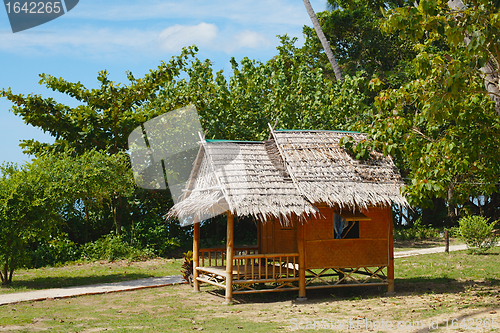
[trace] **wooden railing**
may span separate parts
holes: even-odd
[[[266,292],[288,290],[298,290],[299,270],[299,253],[275,254],[258,254],[256,247],[234,248],[232,282],[233,294],[240,294],[258,292]],[[196,280],[201,283],[208,283],[223,288],[227,288],[226,257],[226,248],[199,249],[199,265],[196,269],[198,273]]]
[[[226,247],[222,247],[218,248],[199,249],[199,267],[216,266],[225,266],[226,262]],[[247,247],[235,247],[233,250],[233,259],[235,256],[248,255],[253,255],[258,253],[258,246],[249,246]]]
[[[235,282],[245,280],[245,282],[273,282],[279,280],[295,280],[298,276],[298,253],[289,253],[287,254],[265,254],[243,255],[234,256],[233,270],[235,274],[234,278]]]

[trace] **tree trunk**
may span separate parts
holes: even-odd
[[[89,234],[89,219],[88,206],[85,200],[83,200],[85,216],[85,229],[84,240],[86,244],[88,242]]]
[[[122,199],[121,201],[121,196],[115,193],[113,198],[112,199],[113,212],[114,222],[116,230],[117,235],[122,235],[122,231],[121,214],[120,212],[123,210]]]
[[[12,282],[13,272],[14,272],[16,265],[17,267],[17,262],[14,262],[14,260],[11,260],[10,270],[9,275],[8,282],[6,283],[11,284]]]
[[[447,199],[448,203],[448,210],[447,219],[448,217],[450,223],[453,223],[456,219],[455,209],[455,205],[452,205],[452,203],[454,195],[454,186],[452,182],[448,187]]]
[[[497,65],[495,59],[490,59],[483,68],[479,68],[482,73],[482,79],[484,80],[485,88],[489,95],[491,100],[495,102],[495,108],[498,115],[500,116],[500,91],[499,84],[500,84]],[[461,10],[465,8],[465,5],[462,0],[448,0],[448,6],[452,9],[456,9]],[[467,46],[471,40],[469,36],[464,36],[464,41]]]
[[[1,282],[2,280],[2,285],[7,285],[8,283],[8,258],[5,258],[5,261],[4,266],[2,272],[0,272]]]
[[[304,4],[309,15],[318,37],[323,47],[331,65],[335,74],[336,79],[342,82],[344,81],[342,75],[340,68],[336,60],[332,50],[326,38],[320,25],[316,15],[309,1],[310,0],[303,0]]]

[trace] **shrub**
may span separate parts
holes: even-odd
[[[189,252],[184,253],[184,262],[183,262],[181,271],[183,279],[192,285],[193,283],[193,252],[191,251],[187,251]]]
[[[492,247],[496,245],[498,241],[498,237],[494,235],[493,230],[496,222],[489,223],[487,218],[476,215],[474,216],[468,216],[462,217],[459,221],[459,226],[453,230],[453,234],[466,243],[470,253],[483,253],[487,251]]]
[[[67,238],[69,235],[62,233],[57,236],[41,243],[30,253],[31,267],[37,268],[47,266],[52,266],[78,260],[81,254],[77,244]]]
[[[121,259],[138,260],[145,260],[154,257],[154,255],[150,250],[146,249],[143,250],[132,247],[123,240],[123,236],[109,234],[93,242],[82,245],[82,259],[91,261],[102,260],[112,261]]]
[[[142,248],[146,248],[153,252],[157,256],[165,257],[176,248],[180,247],[180,242],[178,238],[170,236],[169,227],[165,221],[156,219],[146,219],[136,222],[133,229],[127,231],[126,239],[130,239],[132,245]]]
[[[421,218],[418,218],[414,223],[413,227],[409,228],[395,229],[394,232],[394,238],[398,240],[415,240],[430,239],[439,237],[440,232],[439,229],[428,226],[423,226],[421,223]]]

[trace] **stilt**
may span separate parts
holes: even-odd
[[[232,288],[233,266],[233,259],[234,237],[234,217],[232,213],[228,211],[227,214],[227,239],[226,262],[226,281],[225,300],[225,304],[232,304]]]
[[[200,291],[199,281],[197,280],[198,274],[197,268],[199,265],[199,250],[200,230],[200,226],[199,217],[197,213],[194,218],[193,244],[193,285],[195,293]]]
[[[388,249],[389,261],[387,270],[388,285],[388,289],[387,294],[390,295],[395,293],[394,278],[394,255],[393,232],[393,223],[391,207],[390,206],[387,208],[388,214],[387,212],[389,228],[388,241]]]
[[[298,247],[299,259],[298,258],[299,264],[299,294],[297,300],[299,301],[303,301],[307,300],[306,295],[305,269],[305,243],[304,239],[305,235],[305,229],[304,231],[305,225],[297,220],[298,226],[298,244],[297,242]]]

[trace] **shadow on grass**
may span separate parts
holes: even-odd
[[[500,255],[500,253],[483,252],[482,252],[480,253],[476,253],[472,255],[485,256],[496,256]]]
[[[141,279],[152,277],[148,274],[132,273],[115,273],[113,274],[88,276],[68,277],[38,277],[28,280],[22,281],[24,280],[19,281],[13,280],[12,284],[7,286],[1,286],[0,293],[20,292],[45,289],[71,287],[95,284],[119,282]]]
[[[429,323],[430,327],[424,327],[418,330],[414,331],[414,333],[428,333],[431,329],[446,328],[451,328],[452,330],[456,330],[460,332],[472,330],[476,331],[488,331],[498,327],[498,322],[493,321],[491,318],[486,317],[487,314],[490,313],[489,305],[486,309],[474,312],[459,316],[455,318],[448,318],[444,320],[440,321],[434,321]],[[480,318],[476,317],[480,316]]]
[[[297,301],[298,291],[293,291],[266,293],[258,293],[242,295],[234,295],[233,300],[235,304],[253,303],[272,303],[290,301],[295,304],[332,302],[348,300],[356,300],[400,296],[430,294],[434,293],[439,294],[454,294],[487,288],[500,286],[500,279],[487,279],[483,281],[465,280],[466,281],[447,278],[400,278],[395,280],[395,289],[396,293],[392,295],[386,295],[387,287],[381,286],[372,286],[331,288],[308,290],[306,291],[307,301]],[[224,289],[215,289],[209,292],[219,297],[223,302],[224,298]],[[497,294],[497,290],[492,292]],[[478,294],[482,291],[476,291]]]
[[[500,279],[490,278],[482,280],[459,280],[445,277],[435,278],[417,277],[415,278],[403,278],[395,279],[396,291],[397,293],[402,295],[411,294],[436,293],[457,293],[469,291],[472,288],[480,288],[500,286]]]

